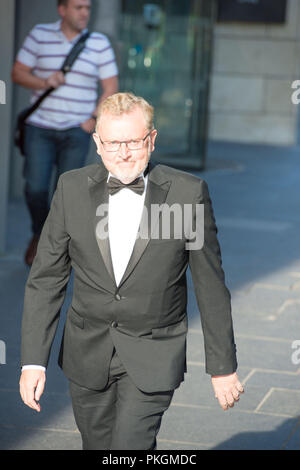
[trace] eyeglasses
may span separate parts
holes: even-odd
[[[153,129],[144,137],[145,138],[135,140],[125,141],[107,141],[105,142],[101,140],[100,135],[99,138],[105,150],[109,152],[115,152],[119,150],[122,143],[126,144],[128,150],[138,150],[143,148],[145,140],[148,138],[151,133]]]

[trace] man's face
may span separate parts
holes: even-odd
[[[67,5],[61,5],[58,10],[61,17],[65,24],[69,27],[75,31],[80,32],[87,27],[90,17],[91,0],[68,0]]]
[[[137,150],[130,150],[124,142],[143,139],[150,132],[147,128],[144,114],[140,107],[136,106],[132,111],[119,116],[115,116],[107,112],[101,116],[97,126],[97,133],[93,134],[94,139],[97,147],[97,152],[102,158],[103,163],[109,172],[125,184],[129,183],[138,177],[146,167],[154,147],[157,132],[154,128],[144,141],[142,148]],[[119,150],[113,152],[105,150],[102,142],[123,142],[120,146]]]

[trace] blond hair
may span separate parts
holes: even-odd
[[[145,117],[147,129],[150,131],[155,127],[153,122],[154,116],[154,108],[143,98],[139,96],[135,96],[133,93],[127,92],[120,92],[112,95],[106,98],[100,105],[98,111],[96,129],[101,117],[104,113],[108,113],[115,116],[119,116],[126,113],[129,113],[134,110],[134,108],[138,107],[142,110]]]

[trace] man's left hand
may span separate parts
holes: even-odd
[[[236,373],[228,375],[216,376],[212,376],[212,384],[215,392],[215,396],[218,400],[221,407],[226,411],[229,407],[233,407],[235,402],[239,400],[240,394],[244,392],[244,389],[242,385],[239,381]]]
[[[90,134],[95,131],[96,120],[93,118],[89,118],[89,119],[80,124],[81,128],[87,133]]]

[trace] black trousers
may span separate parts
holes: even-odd
[[[70,391],[75,419],[82,438],[83,450],[154,450],[156,446],[156,437],[160,428],[162,416],[170,405],[175,390],[152,393],[144,393],[136,387],[128,375],[115,350],[111,360],[108,383],[103,390],[89,390],[70,381]]]

